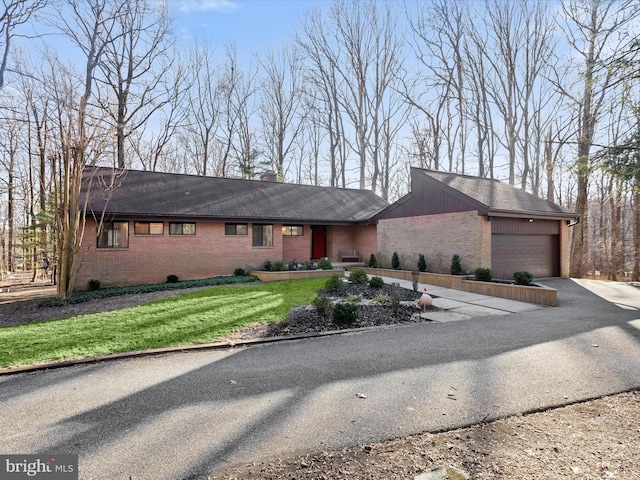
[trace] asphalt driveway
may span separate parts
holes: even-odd
[[[268,455],[299,450],[329,449],[427,431],[444,430],[512,414],[546,408],[640,387],[640,290],[628,286],[555,279],[543,283],[559,290],[559,306],[441,323],[416,324],[329,337],[221,351],[180,353],[0,377],[0,431],[4,432],[2,453],[78,453],[80,457],[80,478],[191,479],[226,464],[249,461]]]

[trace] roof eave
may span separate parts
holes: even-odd
[[[118,218],[124,219],[145,221],[150,220],[180,221],[185,222],[191,221],[218,222],[275,223],[322,225],[343,225],[366,224],[377,223],[375,216],[349,219],[320,219],[298,218],[288,218],[276,217],[264,218],[237,216],[208,216],[198,215],[176,214],[140,213],[116,212],[104,212],[104,217],[107,221]],[[89,210],[86,215],[98,218],[101,214],[92,215]]]
[[[530,211],[520,211],[512,210],[496,209],[489,207],[487,214],[488,216],[499,217],[522,218],[531,218],[541,220],[575,220],[579,218],[578,214],[574,212],[552,212]]]

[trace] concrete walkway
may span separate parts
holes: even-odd
[[[513,314],[528,311],[540,310],[548,307],[495,297],[445,288],[443,287],[419,283],[418,291],[422,292],[427,288],[427,293],[433,297],[433,306],[438,307],[440,311],[425,312],[422,317],[428,320],[440,323],[472,319],[471,318]],[[386,284],[397,283],[401,288],[413,289],[413,282],[387,277],[382,277]]]

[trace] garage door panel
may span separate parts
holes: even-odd
[[[492,234],[492,270],[494,277],[511,279],[515,271],[523,270],[531,272],[536,277],[559,276],[559,239],[557,235],[524,235]]]

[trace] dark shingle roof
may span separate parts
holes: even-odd
[[[429,170],[415,169],[424,173],[424,174],[473,199],[493,210],[500,210],[518,212],[572,213],[556,204],[497,180]]]
[[[95,187],[103,182],[94,180],[89,209],[100,213],[106,204],[106,212],[114,215],[144,217],[183,217],[205,219],[235,219],[283,221],[334,222],[338,223],[367,221],[389,204],[370,191],[364,190],[334,188],[261,181],[125,170],[116,181],[117,185],[108,201],[102,189]],[[113,169],[97,168],[95,178],[111,178]],[[89,173],[88,169],[85,173],[85,186]]]

